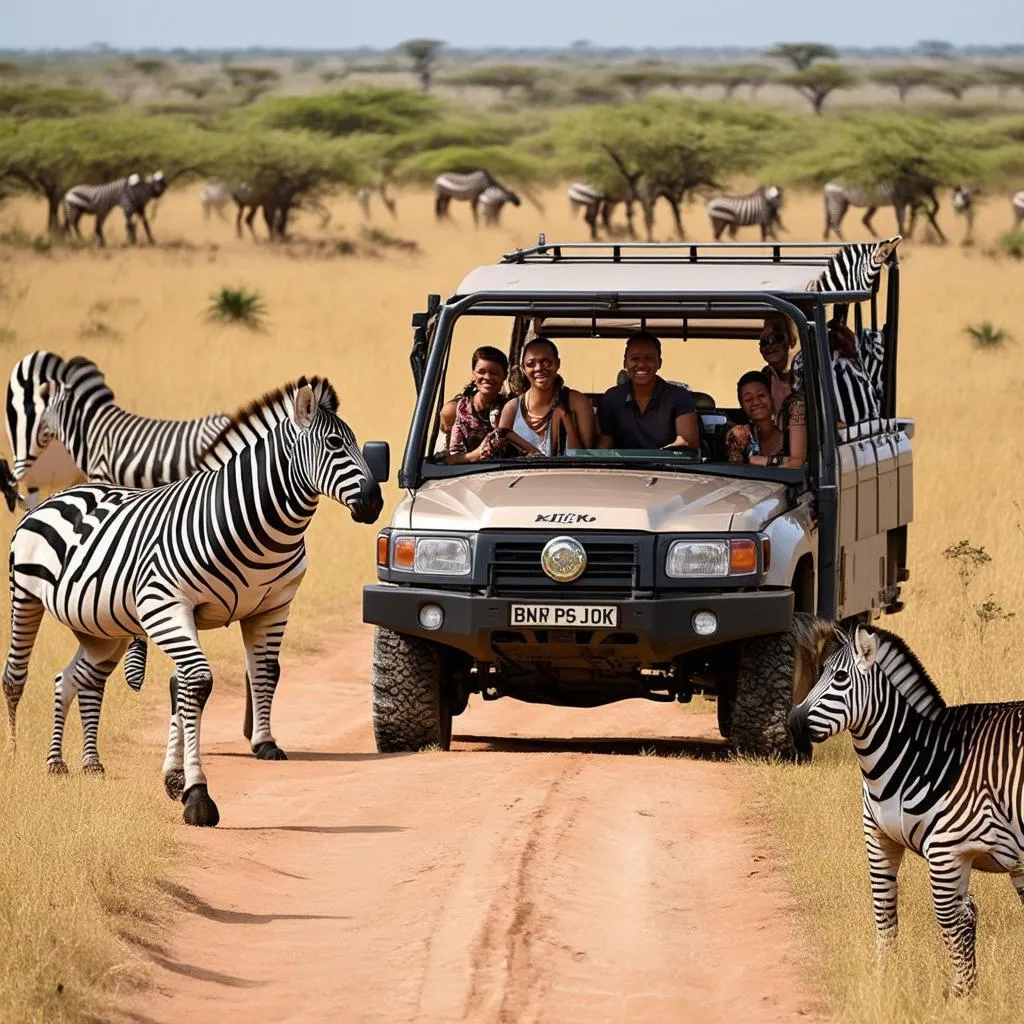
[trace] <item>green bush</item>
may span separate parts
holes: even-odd
[[[1024,229],[1016,228],[1005,231],[999,235],[996,243],[998,252],[1011,258],[1018,260],[1024,259]]]
[[[244,326],[256,332],[265,329],[266,305],[260,292],[239,288],[222,287],[211,296],[206,318],[211,321]]]
[[[984,321],[975,325],[969,325],[964,328],[964,333],[969,337],[976,348],[987,350],[999,349],[1014,341],[1013,336],[1003,328],[994,326],[991,321]]]

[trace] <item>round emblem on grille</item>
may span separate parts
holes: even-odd
[[[541,554],[541,564],[545,573],[555,581],[567,583],[578,579],[587,568],[587,557],[585,549],[574,537],[560,536],[552,539],[545,545]]]

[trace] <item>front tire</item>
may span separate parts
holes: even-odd
[[[735,698],[731,719],[731,738],[738,753],[750,756],[788,760],[809,759],[798,755],[787,722],[790,710],[804,699],[812,682],[797,657],[795,632],[791,629],[782,633],[752,638],[742,645]]]
[[[450,750],[452,730],[452,709],[444,693],[441,653],[437,644],[378,626],[374,636],[372,681],[374,734],[378,752],[387,753],[418,751],[428,747]]]

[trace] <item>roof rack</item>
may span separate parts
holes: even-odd
[[[737,263],[752,264],[793,262],[824,267],[835,253],[855,243],[812,242],[790,243],[766,242],[706,242],[702,243],[598,242],[547,243],[542,234],[536,246],[518,249],[502,256],[501,263],[605,262],[618,263],[647,261],[661,263]]]

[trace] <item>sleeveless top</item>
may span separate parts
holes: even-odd
[[[548,456],[552,455],[551,440],[551,413],[546,417],[543,433],[539,433],[529,426],[524,416],[523,409],[524,395],[517,401],[515,418],[512,431],[534,446],[544,454]]]

